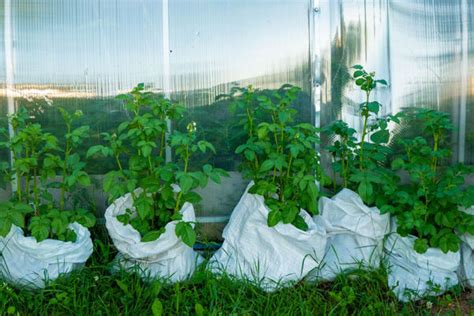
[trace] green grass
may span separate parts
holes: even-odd
[[[96,239],[94,256],[89,260],[86,268],[52,282],[44,289],[32,291],[24,289],[17,289],[6,284],[0,285],[0,313],[19,315],[152,315],[152,306],[163,308],[162,315],[347,315],[351,314],[364,315],[419,315],[442,314],[463,315],[474,308],[466,297],[471,295],[458,288],[440,298],[433,298],[412,304],[400,304],[388,288],[385,269],[373,271],[356,271],[348,275],[342,275],[333,282],[321,283],[317,285],[301,282],[294,286],[271,293],[263,292],[249,282],[236,280],[226,276],[216,277],[201,267],[190,280],[172,285],[162,281],[143,282],[137,275],[122,271],[115,274],[110,273],[110,264],[116,253],[108,245],[108,241]]]

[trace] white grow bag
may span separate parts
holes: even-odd
[[[461,238],[463,242],[461,246],[461,256],[460,277],[464,285],[474,288],[474,236],[467,234],[463,234]],[[474,206],[465,211],[469,214],[474,215]]]
[[[412,236],[402,237],[393,231],[389,236],[385,244],[385,250],[387,257],[389,273],[388,278],[388,284],[400,301],[406,302],[412,300],[416,300],[426,296],[435,296],[443,294],[446,290],[458,284],[458,278],[456,273],[460,264],[460,252],[453,252],[443,253],[440,249],[430,248],[423,254],[417,253],[413,248],[416,237]]]
[[[13,225],[8,235],[4,238],[0,239],[0,271],[1,277],[16,285],[34,288],[41,288],[45,286],[45,280],[55,280],[59,275],[68,273],[73,270],[83,266],[92,253],[93,246],[89,230],[77,223],[73,223],[68,226],[75,232],[77,237],[75,242],[66,242],[58,240],[48,239],[39,242],[33,237],[25,237],[22,229]]]
[[[390,218],[388,214],[380,214],[379,208],[366,206],[358,194],[348,189],[344,189],[331,199],[324,197],[320,199],[319,205],[320,215],[325,221],[328,238],[326,253],[320,268],[312,271],[308,277],[311,280],[333,280],[338,273],[358,268],[365,268],[370,267],[375,268],[379,267],[382,259],[383,251],[383,242],[385,235],[389,233],[390,229]]]
[[[222,246],[209,261],[208,268],[215,273],[223,273],[254,282],[267,291],[272,291],[282,286],[288,286],[304,278],[308,272],[318,267],[323,256],[326,244],[326,236],[323,224],[314,222],[306,211],[302,210],[300,214],[309,227],[307,231],[302,231],[290,224],[280,223],[273,227],[268,227],[267,220],[269,210],[264,203],[264,199],[261,195],[248,194],[248,189],[254,184],[250,183],[234,210],[228,223],[223,232],[224,242]]]
[[[185,244],[180,238],[176,236],[175,228],[178,221],[172,221],[165,225],[165,231],[157,240],[148,242],[142,242],[140,233],[130,225],[125,225],[121,222],[117,220],[117,216],[125,213],[127,209],[134,211],[132,195],[129,193],[124,196],[119,198],[111,205],[107,209],[105,213],[106,225],[109,234],[120,253],[117,255],[116,262],[119,266],[125,269],[134,269],[144,278],[162,278],[171,282],[175,282],[183,280],[189,277],[195,270],[196,266],[202,262],[202,257],[197,254],[193,249]],[[183,221],[190,222],[195,222],[195,215],[193,206],[189,203],[185,203],[180,211],[183,216]]]

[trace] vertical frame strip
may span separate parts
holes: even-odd
[[[13,50],[12,20],[12,11],[11,0],[4,0],[4,39],[5,57],[6,85],[7,107],[7,112],[9,116],[15,113],[15,102],[13,90],[14,88],[14,73]],[[9,136],[12,137],[14,136],[14,131],[10,119],[8,121]],[[12,188],[12,193],[16,191],[17,184],[18,179],[14,178],[13,179],[11,184]],[[11,164],[12,166],[14,162],[14,157],[12,152],[10,152]]]
[[[458,160],[460,162],[465,162],[466,125],[467,105],[468,81],[469,72],[468,67],[468,59],[469,31],[468,27],[469,19],[468,13],[469,11],[468,4],[468,0],[461,0],[461,25],[462,41],[461,48],[462,52],[461,63],[461,80],[459,114],[459,134],[458,145],[459,149]]]
[[[169,99],[171,94],[170,73],[170,56],[169,19],[169,4],[168,0],[162,0],[162,12],[163,42],[162,47],[163,45],[163,90],[165,97]],[[168,146],[166,146],[166,161],[171,161],[171,148]],[[169,119],[167,123],[168,134],[167,137],[171,132],[171,122]]]

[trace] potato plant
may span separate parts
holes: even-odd
[[[390,140],[389,122],[400,123],[400,115],[388,115],[384,117],[379,117],[379,113],[382,106],[379,102],[371,100],[372,92],[380,85],[388,85],[384,79],[375,79],[375,73],[369,73],[360,66],[356,64],[353,76],[355,83],[365,94],[365,101],[361,103],[359,109],[363,122],[363,128],[359,141],[356,135],[356,130],[348,126],[346,122],[340,120],[336,121],[324,128],[322,131],[335,139],[326,149],[332,155],[333,183],[335,193],[338,189],[337,185],[339,176],[342,187],[356,190],[367,205],[386,205],[385,192],[392,192],[396,189],[395,182],[396,178],[394,173],[387,166],[387,157],[392,152],[388,144]]]
[[[421,129],[421,135],[413,138],[400,139],[399,143],[403,149],[403,153],[392,161],[391,165],[393,170],[400,170],[404,173],[409,175],[409,181],[398,183],[396,191],[386,193],[389,203],[380,209],[385,212],[389,212],[397,218],[397,231],[401,236],[413,235],[418,237],[413,248],[418,252],[425,253],[429,247],[440,248],[445,254],[449,251],[458,251],[461,243],[459,234],[469,233],[474,236],[474,216],[459,211],[461,207],[471,207],[474,203],[474,186],[467,186],[465,182],[465,176],[474,172],[474,168],[461,164],[449,165],[452,153],[448,146],[448,138],[453,127],[447,114],[429,109],[416,109],[412,111],[405,111],[404,115],[410,124],[415,124]]]
[[[250,193],[258,194],[264,197],[266,206],[270,209],[267,222],[268,226],[272,227],[281,222],[285,224],[291,224],[302,230],[307,230],[307,225],[300,215],[300,210],[304,209],[313,214],[318,214],[318,199],[320,195],[318,184],[323,178],[319,162],[319,155],[315,147],[319,144],[318,129],[307,123],[296,124],[294,120],[297,110],[290,108],[300,93],[300,88],[286,85],[266,95],[251,87],[245,88],[234,88],[229,96],[234,112],[242,118],[240,124],[247,133],[247,139],[245,143],[237,147],[235,152],[242,157],[241,169],[245,177],[254,181],[254,185],[249,189]]]
[[[177,220],[176,233],[188,246],[195,244],[196,236],[192,223],[183,221],[180,211],[185,202],[197,203],[202,199],[193,189],[206,186],[209,178],[220,184],[220,177],[228,175],[225,171],[206,164],[199,170],[190,170],[190,162],[195,152],[215,152],[214,147],[209,142],[196,139],[196,125],[193,121],[187,125],[186,131],[174,131],[168,136],[168,121],[175,122],[182,118],[185,109],[161,95],[146,91],[144,84],[139,84],[128,94],[120,95],[116,98],[123,100],[126,108],[130,115],[130,119],[121,123],[114,134],[103,133],[102,137],[106,144],[91,147],[86,156],[112,156],[115,160],[117,169],[106,174],[104,182],[104,190],[109,194],[110,202],[129,192],[132,196],[135,213],[130,210],[116,218],[124,224],[130,224],[141,234],[143,243],[158,239],[165,230],[165,225],[172,220]],[[166,161],[167,145],[174,152],[173,162]]]
[[[73,127],[74,122],[83,115],[79,110],[72,114],[58,108],[65,124],[64,149],[60,146],[57,138],[51,134],[43,131],[41,125],[31,122],[28,111],[21,107],[16,113],[9,117],[13,132],[12,138],[6,129],[0,130],[0,134],[5,138],[0,146],[10,149],[13,158],[12,165],[5,161],[1,164],[1,171],[8,181],[16,181],[15,193],[11,200],[0,203],[0,236],[7,236],[13,224],[26,230],[26,234],[35,237],[38,242],[48,238],[57,239],[63,241],[75,241],[77,235],[68,227],[70,223],[77,222],[88,228],[95,224],[95,217],[89,211],[79,208],[69,209],[68,199],[78,187],[86,187],[90,185],[90,178],[84,170],[85,164],[76,150],[85,138],[89,136],[89,126]],[[58,203],[53,199],[50,189],[59,189],[60,197]]]

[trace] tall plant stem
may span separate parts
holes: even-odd
[[[184,173],[187,173],[189,161],[190,156],[189,151],[189,147],[190,146],[186,145],[185,150],[184,170]],[[182,196],[182,190],[180,190],[177,197],[175,207],[175,212],[179,211],[180,203]]]
[[[67,176],[67,164],[69,157],[71,149],[70,146],[71,146],[70,141],[69,139],[66,139],[66,145],[65,156],[63,164],[62,173],[62,181],[60,197],[60,209],[64,211],[65,205],[65,199],[66,185],[65,180]],[[71,125],[67,123],[67,134],[65,135],[70,135],[71,131]]]
[[[30,201],[30,173],[29,171],[25,178],[25,198],[27,203],[31,202]],[[28,159],[29,157],[29,152],[28,147],[25,152],[25,158]],[[30,172],[30,169],[29,170]]]
[[[253,116],[252,116],[249,108],[247,106],[246,113],[247,111],[247,116],[249,123],[249,135],[251,139],[253,136]]]
[[[368,107],[370,99],[370,91],[366,91],[366,108],[364,116],[364,121],[363,130],[361,138],[360,149],[360,170],[364,169],[363,168],[363,161],[364,157],[363,155],[365,140],[367,133],[368,117],[369,119],[370,113]]]
[[[436,180],[437,164],[438,161],[437,156],[437,155],[439,147],[439,138],[440,140],[439,134],[436,133],[432,136],[434,136],[434,146],[433,151],[434,155],[432,159],[432,170],[435,175],[433,178],[433,182],[437,181]]]
[[[19,172],[17,170],[16,172],[16,181],[17,187],[16,185],[17,192],[18,202],[22,202],[22,195],[21,180],[21,176]]]
[[[35,211],[36,215],[38,215],[39,203],[38,185],[37,184],[37,168],[34,168],[33,173],[33,185],[34,199]]]
[[[290,155],[287,171],[286,178],[289,179],[290,175],[290,171],[292,166],[293,158],[293,157],[290,153]]]
[[[166,130],[162,132],[161,137],[160,146],[161,144],[160,148],[160,152],[159,154],[162,159],[164,156],[166,146],[165,142],[166,136]]]

